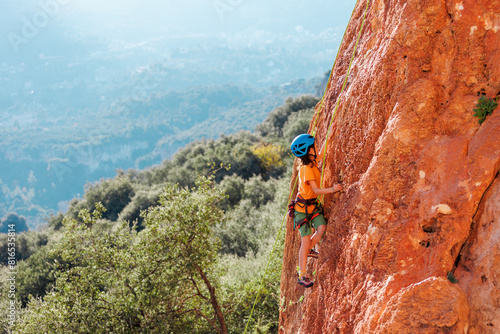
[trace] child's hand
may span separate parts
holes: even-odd
[[[343,185],[341,184],[337,184],[335,185],[330,189],[334,190],[332,192],[334,193],[340,191],[344,190],[343,189]]]

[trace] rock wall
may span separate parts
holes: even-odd
[[[317,141],[321,147],[338,98],[340,102],[335,119],[334,133],[328,144],[324,187],[343,181],[346,193],[326,196],[325,211],[329,226],[317,260],[308,259],[308,272],[316,280],[313,288],[305,289],[297,284],[296,273],[300,236],[289,221],[287,226],[281,288],[280,333],[500,333],[500,107],[480,125],[472,112],[480,96],[500,97],[500,0],[372,0],[346,89],[340,94],[367,0],[359,0],[340,49],[325,100],[325,105],[317,123]]]

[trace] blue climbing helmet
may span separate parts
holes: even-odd
[[[314,137],[308,134],[302,134],[295,137],[291,144],[291,149],[293,153],[296,157],[301,157],[307,154],[308,151],[310,147],[314,145],[315,139]]]

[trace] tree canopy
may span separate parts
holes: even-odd
[[[287,204],[290,174],[294,159],[289,149],[290,138],[307,131],[316,99],[311,97],[286,100],[285,105],[272,111],[264,122],[267,133],[243,131],[214,140],[201,140],[189,144],[159,166],[143,170],[117,171],[116,177],[87,184],[83,197],[71,200],[68,213],[51,216],[45,229],[39,232],[29,231],[18,237],[18,269],[16,298],[20,303],[20,320],[15,330],[24,333],[54,332],[117,333],[151,332],[174,333],[180,332],[199,333],[242,333],[272,248]],[[274,333],[278,330],[279,288],[281,266],[280,255],[271,258],[272,268],[261,296],[259,308],[255,311],[255,332]],[[0,291],[0,297],[6,297],[6,287]],[[279,249],[283,250],[283,240],[278,240]],[[4,306],[7,298],[0,298],[0,305]],[[6,241],[0,237],[1,246]]]
[[[128,224],[120,223],[113,232],[103,232],[96,228],[105,211],[103,204],[97,204],[94,213],[82,209],[79,219],[67,219],[62,239],[52,251],[63,260],[56,273],[56,289],[43,299],[33,299],[27,313],[18,328],[22,333],[64,332],[108,333],[113,332],[142,333],[146,331],[181,333],[186,326],[200,332],[210,331],[210,327],[220,333],[227,333],[227,328],[215,292],[214,270],[221,241],[214,235],[212,227],[221,221],[223,213],[216,205],[223,199],[223,192],[212,184],[211,178],[200,177],[192,191],[168,185],[160,196],[160,204],[143,213],[148,227],[141,234],[129,229]]]

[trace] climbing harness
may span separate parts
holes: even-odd
[[[317,200],[317,198],[311,199],[305,199],[298,193],[296,199],[291,201],[288,206],[288,214],[290,217],[295,218],[295,204],[302,208],[305,208],[305,214],[306,214],[305,218],[301,219],[297,221],[294,219],[294,231],[298,226],[299,230],[304,224],[308,224],[308,228],[312,228],[312,221],[321,214],[323,214],[322,206]],[[310,214],[308,211],[308,207],[314,205],[314,209]]]
[[[345,79],[334,109],[327,132],[325,145],[327,145],[330,132],[340,101],[340,97],[346,86],[352,64],[364,25],[370,2],[370,0],[367,1],[361,25],[353,52],[348,68]],[[286,217],[286,212],[283,218],[272,250],[270,254],[268,262],[254,303],[251,310],[244,332],[246,334],[249,325],[252,319],[253,313],[261,292],[268,272],[269,266],[283,228]],[[335,65],[338,57],[336,57],[333,65],[332,70],[322,98],[319,110],[315,118],[312,129],[313,129],[312,136],[314,137],[316,133],[316,123],[322,111],[324,105],[324,101],[326,93],[329,88]],[[321,177],[321,186],[323,182],[323,175],[325,164],[326,153],[323,158],[323,161]],[[298,177],[296,177],[292,191],[289,196],[289,203],[291,199],[292,194],[295,190],[297,185]],[[355,9],[354,9],[348,24],[349,25],[353,17]],[[345,36],[345,32],[341,44],[342,46]],[[360,0],[357,0],[355,8]],[[322,204],[322,198],[318,201]],[[339,51],[340,53],[340,46]]]

